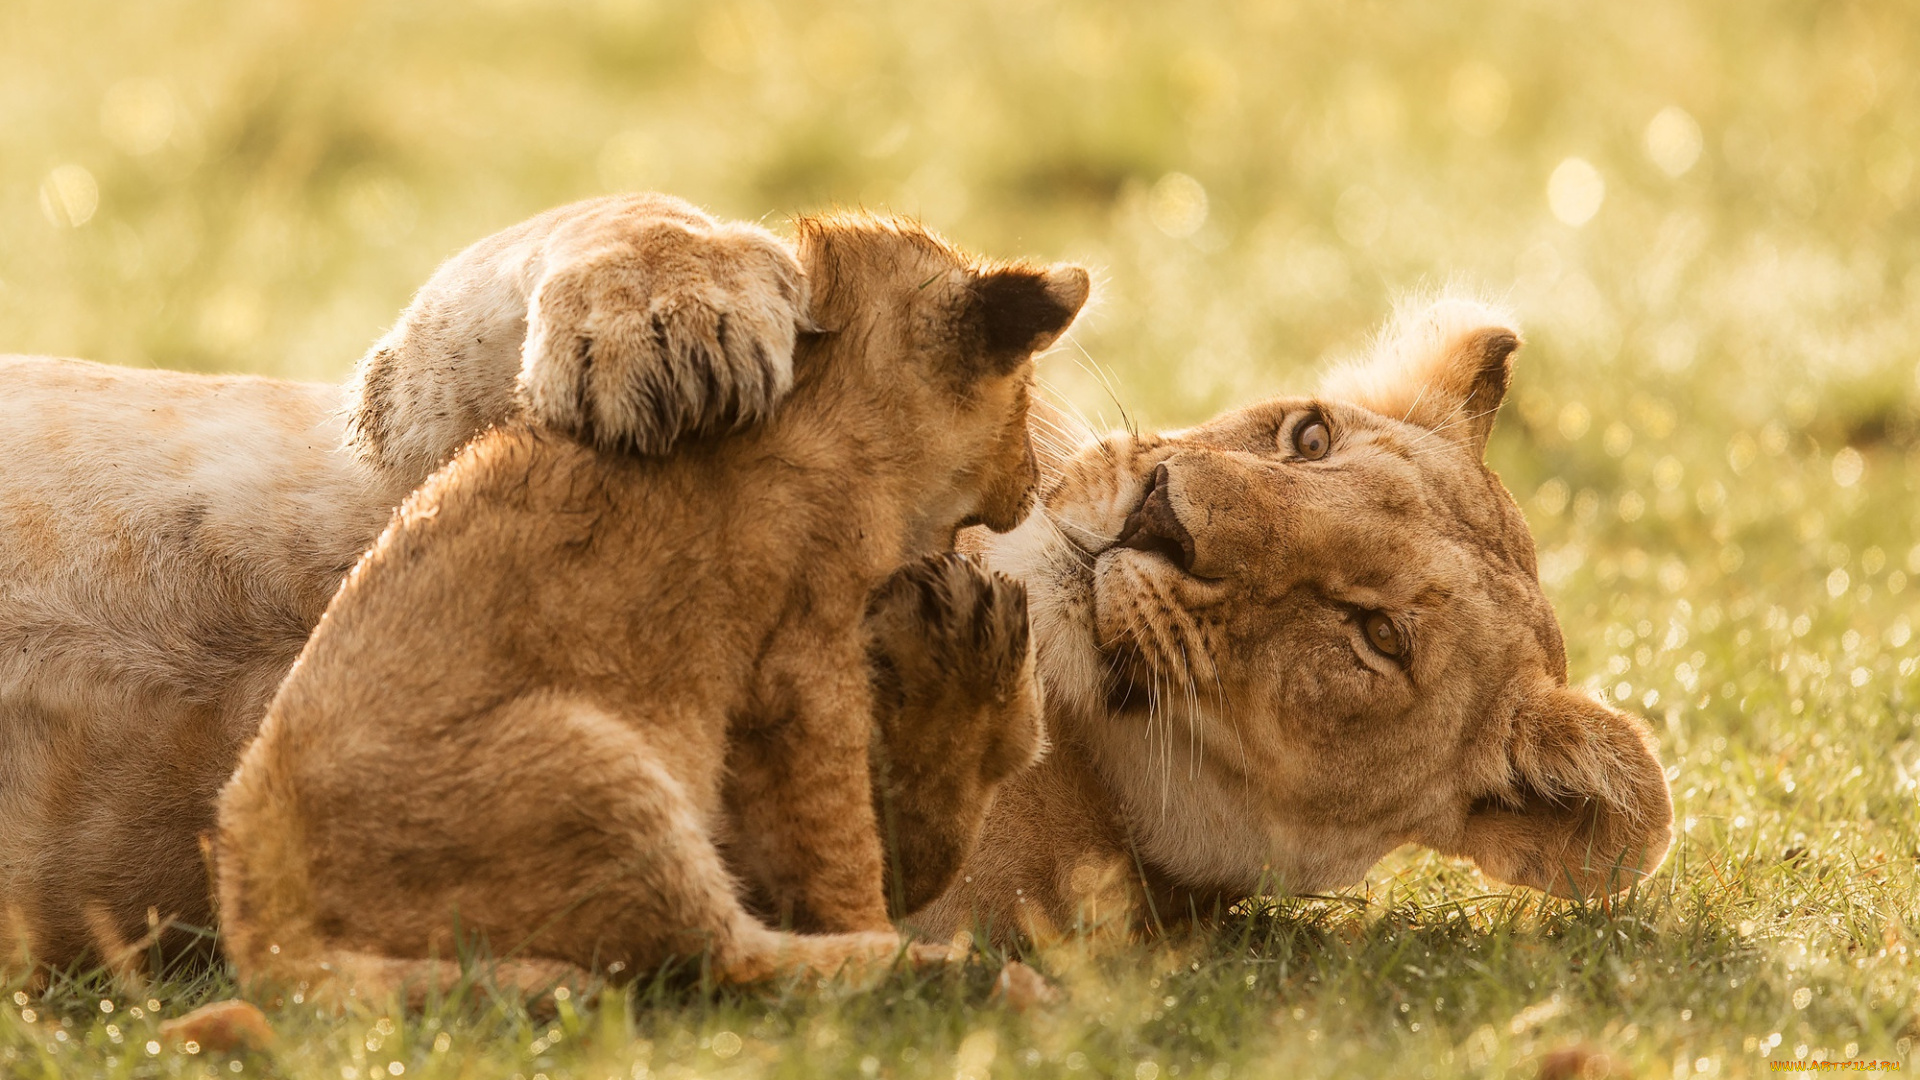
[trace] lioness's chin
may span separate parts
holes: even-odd
[[[986,562],[994,569],[1025,584],[1038,666],[1050,713],[1064,713],[1077,717],[1095,717],[1104,707],[1105,662],[1095,641],[1092,557],[1064,537],[1059,526],[1044,512],[1035,512],[1012,532],[987,538],[982,545]]]

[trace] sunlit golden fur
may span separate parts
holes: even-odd
[[[869,594],[908,560],[949,547],[963,523],[1009,529],[1024,513],[1035,471],[1025,427],[1032,354],[1063,330],[1087,296],[1084,271],[978,264],[907,223],[850,216],[800,222],[799,259],[815,297],[791,392],[769,416],[733,435],[685,444],[665,457],[642,457],[578,421],[574,394],[529,398],[525,416],[478,436],[414,494],[335,596],[221,796],[215,846],[226,947],[242,983],[417,994],[457,978],[456,952],[475,939],[502,957],[495,978],[529,990],[556,977],[557,965],[637,973],[697,957],[723,982],[884,966],[902,946],[889,921],[867,758],[873,703],[865,626]],[[743,874],[818,936],[771,930],[744,907],[722,844]],[[1007,657],[1009,706],[1030,717],[1036,708],[1022,640],[987,650]],[[1000,775],[1032,758],[1032,741],[988,765]],[[528,341],[547,334],[535,309]]]
[[[193,929],[213,921],[196,835],[212,825],[212,801],[330,596],[411,485],[393,482],[337,449],[341,439],[337,388],[253,378],[140,371],[46,358],[0,357],[0,434],[10,450],[0,458],[0,906],[21,950],[54,967],[146,937],[151,908],[167,928],[159,942],[168,956],[206,943]]]
[[[790,388],[792,341],[808,320],[805,278],[788,244],[756,227],[715,221],[677,199],[639,194],[564,206],[474,245],[445,264],[360,365],[349,389],[250,377],[131,370],[43,357],[0,357],[0,432],[10,449],[0,464],[0,947],[9,966],[27,954],[56,969],[150,937],[149,912],[157,914],[163,956],[206,946],[213,916],[197,838],[211,827],[213,799],[337,586],[407,493],[475,433],[520,414],[530,396],[522,381],[590,391],[554,406],[555,423],[574,431],[590,416],[596,441],[642,448],[759,418]],[[947,683],[915,689],[902,712],[879,718],[894,762],[915,762],[926,724],[947,719],[914,710],[913,703],[994,696],[995,658],[978,655],[937,668]],[[981,607],[989,621],[1022,621],[979,575],[941,594],[955,606],[926,605],[927,625],[896,618],[874,647],[906,655],[937,646],[949,622]],[[902,867],[895,894],[931,895],[953,868],[922,860]],[[955,728],[987,735],[1031,730],[1035,718],[977,709]],[[981,802],[995,777],[977,771],[949,795]],[[544,348],[583,327],[606,328],[592,348]],[[905,820],[949,820],[939,803]],[[983,505],[1005,523],[1019,507]],[[526,343],[529,318],[543,333]]]
[[[1325,891],[1354,883],[1388,850],[1410,841],[1473,859],[1489,876],[1569,896],[1614,893],[1654,871],[1671,841],[1670,795],[1646,724],[1568,687],[1561,632],[1538,584],[1533,543],[1519,509],[1481,459],[1520,338],[1503,312],[1451,298],[1399,314],[1362,362],[1335,372],[1320,395],[1251,404],[1184,432],[1083,440],[1062,417],[1053,418],[1041,510],[1013,534],[979,540],[989,564],[1028,585],[1055,750],[1001,793],[963,878],[914,922],[937,938],[980,922],[994,933],[1047,935],[1096,922],[1125,929],[1209,911],[1260,891]],[[1403,663],[1368,643],[1367,613],[1384,611],[1412,643]],[[1309,461],[1291,440],[1314,417],[1331,429],[1331,451]]]
[[[806,283],[788,245],[759,225],[716,220],[684,201],[657,193],[596,198],[550,210],[471,245],[435,271],[393,328],[362,358],[348,384],[349,431],[355,450],[375,466],[418,481],[478,432],[531,403],[557,428],[585,434],[595,444],[658,454],[686,435],[723,430],[763,418],[791,386],[794,335],[807,324]]]

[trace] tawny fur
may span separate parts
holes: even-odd
[[[550,424],[604,446],[658,454],[686,435],[713,432],[763,419],[791,386],[794,335],[807,324],[806,283],[787,245],[752,223],[717,221],[684,201],[656,193],[605,197],[556,208],[477,242],[438,268],[391,331],[361,360],[347,386],[352,446],[368,463],[417,483],[475,434],[532,404]]]
[[[259,379],[126,370],[72,361],[0,357],[0,428],[7,442],[0,487],[0,909],[10,910],[20,946],[54,966],[146,935],[150,906],[170,928],[161,945],[171,955],[194,946],[211,918],[196,836],[212,824],[212,801],[328,599],[406,491],[341,452],[337,388]],[[104,914],[115,934],[100,940]]]
[[[1520,336],[1500,311],[1449,298],[1398,316],[1360,364],[1336,372],[1322,396],[1263,401],[1175,435],[1113,436],[1066,448],[1049,466],[1040,512],[1014,533],[979,541],[987,563],[1027,585],[1055,750],[999,793],[964,877],[912,921],[931,936],[978,925],[994,935],[1048,935],[1097,924],[1128,930],[1209,912],[1260,891],[1326,891],[1354,883],[1388,850],[1411,841],[1472,858],[1492,877],[1574,897],[1615,893],[1654,871],[1671,843],[1671,799],[1646,724],[1568,688],[1561,631],[1538,583],[1533,542],[1518,508],[1482,458]],[[1405,665],[1367,643],[1365,613],[1386,611],[1413,642]],[[1327,457],[1307,461],[1292,444],[1300,424],[1318,416],[1332,430]]]
[[[864,621],[869,593],[907,560],[948,547],[964,524],[1010,529],[1025,511],[1035,470],[1025,428],[1032,353],[1066,328],[1087,294],[1079,268],[980,265],[907,223],[856,217],[802,221],[798,253],[813,291],[816,326],[795,354],[796,385],[777,411],[746,431],[645,458],[604,440],[532,395],[526,416],[479,436],[414,494],[335,596],[220,798],[215,857],[227,949],[242,982],[417,993],[446,982],[446,961],[473,939],[508,960],[638,973],[698,957],[724,982],[882,966],[901,948],[889,922],[867,762],[872,703]],[[719,845],[734,822],[742,871],[824,935],[771,930],[746,911]],[[528,340],[547,333],[536,308]]]
[[[755,346],[728,352],[676,337],[679,349],[625,356],[613,393],[662,384],[662,371],[747,360],[750,367],[665,385],[752,384],[770,363],[764,411],[790,381],[793,328],[808,319],[787,279],[804,280],[790,250],[758,229],[719,223],[666,196],[619,196],[563,207],[474,246],[442,266],[389,334],[364,357],[351,388],[121,368],[39,357],[0,357],[0,427],[12,451],[0,467],[0,823],[0,900],[7,951],[58,969],[148,934],[148,909],[161,913],[163,956],[204,948],[214,918],[197,839],[211,828],[215,795],[334,591],[409,490],[476,433],[517,414],[526,395],[517,384],[550,357],[522,347],[534,292],[553,298],[557,282],[592,283],[584,266],[626,267],[626,287],[603,326],[642,311],[670,311]],[[905,739],[889,756],[912,758],[921,726],[944,722],[923,714],[887,718],[882,735]],[[786,326],[767,315],[750,337],[736,312],[785,312]],[[691,402],[660,406],[686,423],[700,414]],[[669,248],[674,272],[644,264]],[[671,433],[673,415],[659,415],[648,430]],[[109,912],[115,934],[100,940],[101,911]],[[919,648],[911,636],[889,647]]]
[[[873,796],[882,835],[888,838],[889,909],[902,915],[920,910],[948,888],[973,852],[984,819],[1000,785],[1040,758],[1047,751],[1041,698],[1029,628],[1024,588],[959,556],[946,556],[898,574],[872,598],[866,624],[876,640],[870,652],[880,742],[874,747]]]

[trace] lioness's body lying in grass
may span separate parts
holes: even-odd
[[[753,981],[786,969],[817,974],[890,961],[899,948],[883,898],[881,852],[870,796],[867,742],[873,710],[863,624],[869,593],[907,560],[947,548],[962,524],[1010,528],[1023,516],[1034,471],[1025,425],[1032,352],[1065,328],[1086,296],[1082,271],[980,266],[913,227],[866,218],[801,222],[800,250],[821,331],[805,337],[794,358],[795,387],[771,415],[732,435],[686,444],[666,456],[638,456],[572,406],[586,391],[533,394],[527,417],[480,435],[415,493],[333,599],[221,797],[215,851],[228,953],[244,982],[333,983],[382,992],[448,984],[467,934],[503,957],[495,977],[530,990],[566,968],[646,972],[675,959],[705,957],[721,981]],[[801,923],[839,933],[802,935],[770,929],[746,911],[719,847],[724,840]],[[591,353],[569,377],[595,378]],[[728,804],[741,821],[727,837]]]

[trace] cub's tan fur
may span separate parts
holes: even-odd
[[[265,379],[132,370],[37,357],[0,357],[0,431],[11,450],[0,462],[0,956],[60,967],[147,935],[150,908],[163,920],[162,953],[202,947],[213,918],[196,838],[211,828],[213,798],[339,583],[403,497],[473,434],[517,414],[528,394],[516,384],[553,363],[576,375],[584,359],[614,403],[590,405],[598,437],[618,433],[622,408],[633,416],[626,442],[637,447],[763,415],[790,383],[794,328],[806,324],[802,273],[788,246],[762,229],[714,221],[679,200],[649,195],[612,197],[564,207],[476,244],[444,265],[360,366],[343,401],[342,388]],[[562,327],[627,328],[555,355],[523,345],[531,303],[567,313]],[[943,594],[983,617],[1024,623],[1023,613],[993,605],[990,581]],[[881,714],[883,734],[904,740],[889,757],[913,758],[921,727],[944,717]],[[875,645],[913,653],[955,613],[929,604],[935,623]],[[984,713],[971,718],[977,732],[1032,719]],[[984,674],[991,657],[947,667],[956,681]],[[923,865],[915,893],[938,891],[938,868]],[[622,284],[576,297],[599,280],[590,267]],[[732,397],[699,396],[714,385],[733,387]],[[688,394],[688,401],[648,399],[646,393]],[[630,332],[643,312],[652,335]]]
[[[966,875],[914,921],[935,936],[980,922],[995,934],[1049,935],[1093,922],[1126,928],[1207,911],[1263,890],[1323,891],[1353,883],[1388,850],[1410,841],[1474,859],[1489,876],[1569,896],[1614,893],[1654,870],[1671,842],[1671,800],[1647,725],[1567,687],[1562,634],[1538,584],[1533,543],[1518,508],[1481,459],[1520,339],[1503,313],[1452,299],[1404,314],[1377,341],[1371,363],[1334,373],[1321,396],[1263,401],[1181,433],[1103,438],[1058,455],[1043,486],[1042,509],[1015,533],[980,541],[988,563],[1028,585],[1055,750],[999,794]],[[1373,648],[1366,635],[1369,612],[1383,612],[1408,641],[1404,662]],[[1315,417],[1332,433],[1326,456],[1308,460],[1291,441]]]
[[[873,797],[883,836],[888,838],[889,910],[903,915],[924,908],[952,883],[973,851],[986,813],[1001,783],[1036,761],[1045,750],[1040,689],[1035,671],[1024,588],[998,575],[988,575],[960,556],[949,556],[903,571],[875,594],[866,623],[876,640],[870,656],[880,739],[874,748]]]
[[[453,978],[452,957],[470,933],[504,956],[500,977],[527,988],[554,977],[555,964],[644,972],[672,959],[706,956],[722,981],[753,981],[783,970],[824,973],[891,960],[900,945],[889,924],[868,771],[869,671],[863,622],[870,592],[907,559],[949,547],[963,524],[1009,529],[1025,514],[1035,470],[1025,426],[1032,353],[1063,331],[1087,295],[1079,268],[979,265],[909,224],[858,217],[802,221],[798,246],[821,332],[802,339],[792,392],[770,416],[733,436],[685,445],[668,457],[637,457],[574,409],[583,395],[528,393],[527,417],[480,435],[417,491],[333,599],[220,799],[216,854],[228,952],[243,980],[418,991]],[[749,879],[792,907],[796,923],[835,932],[812,936],[770,930],[745,910],[718,844],[731,821],[734,856]],[[551,336],[536,304],[528,343]]]

